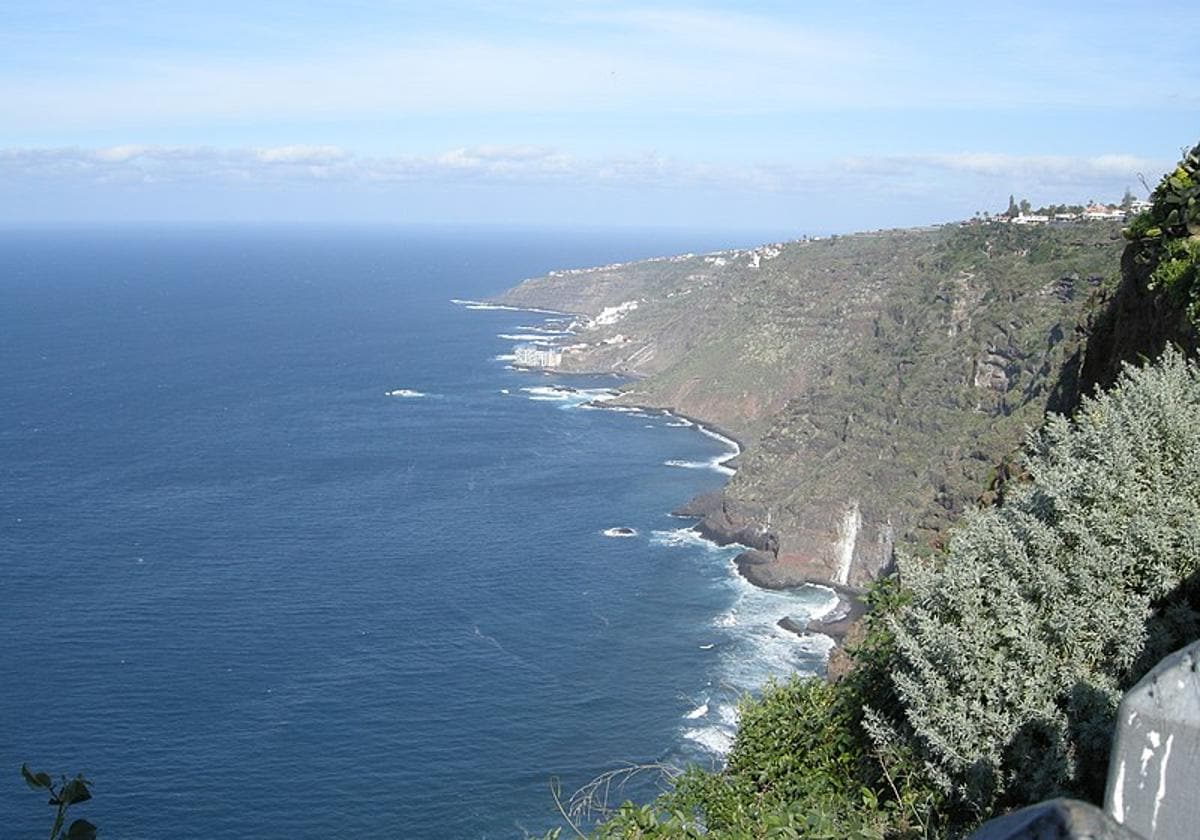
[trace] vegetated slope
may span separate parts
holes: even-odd
[[[1040,421],[1065,359],[1077,349],[1075,329],[1095,288],[1115,285],[1121,244],[1119,226],[1108,222],[1037,228],[997,224],[880,232],[556,273],[527,281],[499,298],[507,304],[551,308],[586,316],[561,368],[568,371],[613,371],[640,376],[623,390],[625,402],[666,408],[714,422],[748,445],[721,500],[693,507],[708,533],[764,548],[742,566],[749,576],[763,585],[792,585],[806,579],[863,585],[877,576],[890,560],[895,540],[927,540],[976,497],[997,461],[1015,448],[1026,428]]]
[[[737,739],[724,769],[688,768],[667,793],[643,807],[626,804],[595,833],[597,837],[705,838],[814,837],[909,838],[962,837],[993,815],[1051,796],[1102,797],[1119,697],[1164,655],[1200,634],[1200,368],[1173,350],[1141,369],[1126,368],[1113,388],[1083,402],[1072,420],[1054,416],[1029,437],[1019,459],[1027,477],[1010,488],[1004,504],[973,511],[952,528],[946,549],[921,558],[902,552],[901,574],[874,587],[863,639],[848,652],[854,666],[837,682],[796,678],[744,703]]]

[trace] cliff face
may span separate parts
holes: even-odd
[[[736,473],[720,496],[691,505],[706,533],[759,549],[743,558],[743,573],[764,586],[786,586],[809,580],[861,586],[885,570],[897,541],[928,542],[980,492],[993,468],[1053,401],[1066,399],[1058,380],[1065,365],[1077,375],[1084,363],[1076,328],[1095,290],[1116,287],[1116,264],[1122,245],[1116,224],[1092,223],[1067,227],[1023,228],[1004,225],[885,232],[553,274],[525,282],[499,299],[507,304],[558,309],[582,315],[563,362],[564,371],[616,371],[638,377],[623,390],[624,402],[667,408],[716,423],[747,444]]]
[[[1087,339],[1068,359],[1064,367],[1059,393],[1051,405],[1062,414],[1072,412],[1083,396],[1091,396],[1113,385],[1124,363],[1157,358],[1169,344],[1175,346],[1194,359],[1200,349],[1200,338],[1186,314],[1186,307],[1163,291],[1150,289],[1150,274],[1155,266],[1137,261],[1138,246],[1128,245],[1121,257],[1121,281],[1114,290],[1102,296],[1086,326]]]

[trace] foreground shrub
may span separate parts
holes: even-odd
[[[954,533],[944,556],[901,561],[901,575],[912,599],[891,621],[899,657],[894,681],[903,714],[879,710],[871,724],[878,744],[907,743],[921,757],[928,777],[968,812],[983,817],[999,804],[1018,804],[1065,792],[1096,798],[1101,784],[1119,694],[1154,662],[1146,657],[1148,640],[1156,648],[1183,641],[1171,636],[1196,630],[1195,612],[1185,597],[1200,561],[1200,375],[1176,352],[1168,352],[1157,365],[1127,370],[1113,390],[1082,405],[1074,420],[1055,417],[1028,440],[1025,467],[1031,480],[1011,492],[1004,506],[973,513]]]

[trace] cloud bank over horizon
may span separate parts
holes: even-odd
[[[1200,26],[1200,10],[1179,2],[1149,18],[1107,0],[974,8],[943,2],[802,10],[782,3],[552,3],[535,0],[504,6],[457,0],[433,10],[398,4],[263,1],[250,9],[222,0],[192,8],[126,0],[80,9],[64,0],[15,1],[0,42],[0,219],[6,222],[103,219],[469,221],[781,227],[815,232],[943,221],[1002,207],[1011,192],[1042,202],[1112,198],[1158,176],[1200,129],[1200,62],[1188,34]],[[1153,85],[1143,43],[1154,42]]]
[[[15,191],[52,196],[66,190],[69,197],[90,194],[141,198],[146,207],[158,207],[145,218],[216,221],[240,216],[216,199],[256,191],[265,196],[291,195],[290,212],[255,211],[250,217],[261,221],[319,220],[303,199],[318,202],[332,194],[396,199],[398,207],[407,195],[458,188],[494,194],[497,200],[531,190],[555,190],[567,195],[606,194],[635,201],[646,192],[687,195],[698,191],[723,192],[796,205],[788,217],[811,231],[855,229],[856,219],[837,220],[825,214],[837,195],[854,192],[863,217],[856,224],[870,226],[880,204],[922,202],[929,211],[914,223],[951,221],[981,210],[1000,210],[1010,191],[1041,201],[1112,200],[1138,181],[1139,173],[1152,182],[1171,162],[1120,154],[1090,156],[1020,155],[980,152],[920,155],[845,156],[805,167],[782,163],[751,165],[677,160],[655,155],[584,159],[549,147],[489,145],[457,148],[431,155],[368,156],[333,145],[222,148],[206,146],[121,145],[101,148],[0,148],[0,179]],[[96,203],[53,207],[31,217],[28,200],[19,214],[0,216],[10,222],[25,218],[87,221]],[[589,214],[581,207],[573,219],[557,211],[533,222],[605,224],[605,214]],[[363,201],[364,213],[347,221],[416,220],[379,212],[377,201]],[[171,197],[182,193],[208,197],[214,206],[170,207]],[[671,224],[670,218],[639,218],[636,208],[620,219],[627,224]],[[977,207],[970,202],[983,192],[989,201]],[[803,215],[812,202],[820,202],[819,212]],[[487,221],[478,217],[465,216],[449,221]]]

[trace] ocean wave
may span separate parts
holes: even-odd
[[[691,469],[708,469],[726,475],[734,475],[736,471],[729,467],[725,466],[723,462],[731,457],[730,455],[721,455],[705,461],[690,461],[675,459],[671,459],[663,462],[663,466]]]
[[[731,731],[725,727],[714,725],[701,728],[686,728],[683,732],[683,737],[697,744],[708,752],[718,756],[724,756],[729,752],[734,742],[735,732]]]
[[[536,397],[552,398],[562,400],[568,399],[573,393],[577,393],[572,389],[567,389],[557,386],[533,386],[521,388],[521,391]]]
[[[686,713],[684,716],[685,719],[693,720],[704,717],[708,714],[709,710],[708,702],[704,702],[699,706]]]
[[[834,611],[845,607],[844,602],[834,589],[817,584],[809,584],[810,588],[826,592],[830,596],[825,606],[821,607],[816,607],[808,613],[807,617],[811,620],[823,620],[829,618]]]
[[[421,398],[429,396],[425,393],[414,390],[401,388],[384,392],[386,396],[408,398]]]
[[[535,342],[543,344],[550,343],[550,337],[542,334],[510,333],[499,333],[496,337],[503,340],[521,342]]]
[[[720,628],[730,628],[738,625],[737,611],[733,608],[716,616],[712,621],[714,626]]]
[[[735,594],[732,606],[714,618],[713,625],[729,634],[729,644],[722,647],[720,670],[722,683],[742,692],[756,690],[771,677],[783,678],[793,673],[816,673],[822,666],[833,643],[828,637],[810,634],[801,637],[779,626],[779,621],[787,616],[800,625],[815,615],[832,609],[838,601],[837,594],[825,588],[807,587],[796,590],[775,591],[758,588],[744,580],[730,562],[729,586]]]
[[[605,529],[601,532],[605,537],[622,538],[629,538],[638,536],[635,529],[623,526],[619,527],[613,527]]]
[[[638,416],[646,416],[641,410],[635,407],[625,406],[614,406],[602,405],[595,408],[601,408],[606,411],[617,413],[628,414]],[[608,399],[614,399],[617,394],[612,394]]]
[[[493,361],[500,361],[511,362],[516,360],[516,354],[499,354],[493,357]]]
[[[735,440],[697,423],[695,428],[703,434],[725,445],[729,451],[725,454],[711,459],[709,464],[712,469],[723,474],[732,476],[737,472],[733,468],[726,466],[726,463],[741,454],[741,447]]]
[[[775,591],[754,587],[738,573],[733,559],[743,546],[718,546],[690,527],[650,532],[650,544],[682,549],[728,598],[709,618],[707,634],[698,640],[700,649],[706,652],[706,688],[693,699],[680,730],[681,743],[691,760],[726,756],[737,732],[739,699],[746,694],[758,692],[771,678],[785,679],[794,674],[817,675],[823,667],[834,641],[819,634],[798,635],[779,626],[780,620],[786,617],[799,624],[835,609],[840,599],[833,590],[823,587],[804,587],[795,590]]]
[[[652,545],[671,547],[691,547],[702,548],[708,551],[723,551],[723,548],[713,541],[708,539],[691,527],[683,527],[671,530],[655,530],[651,532],[650,541]],[[738,545],[737,550],[743,550]]]
[[[734,704],[724,704],[718,707],[718,717],[721,722],[727,726],[732,727],[736,727],[740,721],[740,715],[738,711],[738,707]]]
[[[634,414],[637,409],[626,406],[601,406],[586,406],[586,408],[593,408],[602,410],[616,414]],[[601,403],[610,400],[616,400],[617,396],[612,391],[608,391],[608,396],[592,402]]]
[[[567,315],[571,314],[555,310],[527,307],[520,307],[479,301],[459,299],[451,299],[450,303],[475,311],[504,311],[529,312],[553,315]]]
[[[617,395],[609,389],[578,389],[555,385],[549,386],[537,386],[522,388],[521,391],[529,395],[528,398],[533,401],[549,401],[562,403],[564,408],[586,407],[589,403],[602,402],[613,398]]]
[[[727,466],[727,462],[741,454],[740,445],[734,440],[701,424],[673,414],[667,410],[663,414],[672,419],[665,425],[679,428],[694,427],[702,434],[721,443],[726,447],[727,451],[704,461],[696,461],[677,459],[671,459],[664,462],[664,466],[668,466],[690,469],[708,469],[730,477],[737,472],[731,467]]]
[[[572,330],[566,329],[557,329],[546,327],[542,327],[531,325],[520,325],[516,329],[531,333],[535,333],[545,336],[563,336],[576,334]]]

